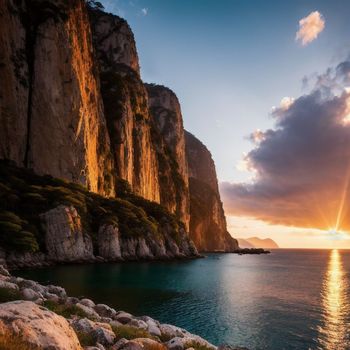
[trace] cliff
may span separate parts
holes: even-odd
[[[182,115],[180,105],[175,93],[166,87],[153,84],[146,84],[147,89],[151,114],[154,122],[153,129],[153,143],[156,147],[158,160],[158,166],[160,189],[160,203],[164,206],[171,212],[176,214],[185,224],[188,230],[190,217],[189,208],[188,165],[185,150],[185,140]]]
[[[1,162],[0,197],[3,202],[0,206],[0,227],[13,237],[0,236],[0,241],[6,260],[15,265],[19,260],[22,265],[51,261],[92,261],[98,257],[105,260],[128,259],[147,259],[197,256],[197,251],[188,237],[189,229],[201,250],[233,250],[234,242],[228,233],[218,191],[214,164],[206,148],[193,147],[188,139],[187,151],[180,104],[174,92],[162,86],[142,83],[140,72],[140,66],[133,34],[126,21],[114,15],[106,13],[82,0],[7,0],[0,3],[0,158],[11,162]]]
[[[114,195],[114,182],[111,173],[113,166],[99,86],[99,80],[96,74],[90,28],[85,4],[81,0],[65,1],[61,0],[41,1],[9,1],[1,1],[0,8],[1,37],[0,46],[0,74],[2,83],[0,93],[0,120],[1,126],[0,157],[14,160],[18,165],[30,167],[40,174],[48,174],[84,184],[92,191],[107,195]]]
[[[151,138],[151,119],[148,106],[148,98],[146,89],[140,77],[139,64],[133,33],[125,20],[117,16],[94,9],[90,9],[90,18],[94,44],[100,67],[101,91],[105,108],[105,112],[111,143],[111,150],[115,160],[117,175],[128,181],[134,192],[147,199],[160,202],[160,191],[158,177],[158,167],[156,151]]]
[[[208,149],[194,136],[190,132],[185,132],[186,144],[186,152],[189,170],[190,208],[190,237],[194,242],[199,251],[233,251],[238,249],[238,242],[227,232],[226,220],[218,188],[216,171],[214,162]]]
[[[89,262],[131,260],[148,260],[198,257],[198,253],[193,243],[189,238],[184,226],[176,217],[159,204],[147,200],[134,194],[127,183],[122,179],[117,180],[118,198],[107,198],[89,191],[82,186],[48,176],[39,176],[30,170],[18,167],[8,161],[0,161],[0,257],[9,267],[16,268],[68,262]]]

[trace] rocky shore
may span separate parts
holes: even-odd
[[[45,286],[33,281],[13,276],[0,264],[0,349],[19,350],[148,350],[229,350],[240,349],[227,346],[215,346],[204,339],[181,328],[167,324],[163,324],[147,316],[137,317],[123,311],[117,311],[105,304],[96,304],[90,299],[72,297],[68,296],[64,288],[52,285]]]

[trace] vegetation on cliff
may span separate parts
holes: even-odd
[[[7,250],[26,251],[32,252],[39,251],[46,252],[44,243],[45,235],[40,219],[41,214],[60,205],[74,206],[82,218],[85,229],[91,236],[95,245],[99,227],[105,224],[116,224],[119,228],[121,235],[125,237],[138,237],[150,234],[156,238],[162,235],[161,224],[165,223],[170,226],[176,242],[179,238],[179,230],[183,228],[183,224],[163,207],[156,203],[147,200],[134,194],[125,180],[117,180],[118,198],[106,198],[97,194],[90,192],[83,186],[60,179],[54,178],[50,175],[40,176],[28,169],[20,168],[7,161],[0,161],[0,245]]]

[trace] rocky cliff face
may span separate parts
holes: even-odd
[[[0,3],[1,23],[4,29],[1,35],[0,48],[1,56],[0,68],[1,80],[6,82],[1,87],[1,105],[0,118],[2,135],[1,140],[0,157],[14,160],[20,165],[32,168],[40,174],[48,174],[84,184],[92,191],[107,195],[114,194],[114,183],[112,173],[112,159],[110,152],[109,139],[104,118],[102,101],[99,90],[99,81],[95,66],[89,21],[85,5],[82,1],[76,0],[71,1],[59,0],[26,2],[9,0]]]
[[[101,88],[105,109],[105,114],[111,141],[111,149],[115,159],[117,175],[130,183],[134,192],[150,200],[160,202],[160,191],[158,177],[158,168],[156,151],[151,138],[151,120],[148,105],[148,96],[144,85],[140,78],[139,65],[135,42],[132,32],[126,21],[116,16],[97,10],[90,10],[91,24],[94,42],[100,67]]]
[[[147,84],[147,88],[151,113],[154,122],[153,131],[153,144],[156,145],[159,168],[160,196],[160,203],[166,207],[171,212],[176,214],[185,224],[187,229],[189,229],[189,202],[188,171],[187,160],[185,152],[185,140],[182,115],[179,102],[174,92],[163,86]]]
[[[181,109],[177,97],[170,89],[160,86],[144,84],[140,77],[139,61],[133,34],[125,20],[90,7],[82,0],[8,0],[0,3],[0,159],[11,160],[24,169],[0,169],[0,214],[5,221],[0,221],[0,246],[6,246],[6,260],[15,262],[21,260],[24,266],[31,262],[41,264],[46,258],[53,261],[92,260],[98,255],[107,260],[196,256],[196,250],[187,235],[188,229],[201,250],[232,250],[235,243],[226,231],[226,223],[219,195],[214,164],[207,149],[197,140],[188,136],[186,149]],[[84,185],[87,189],[104,197],[116,197],[102,211],[101,198],[85,192],[70,182]],[[132,189],[123,194],[123,184],[118,188],[115,183],[122,183],[121,179],[127,180]],[[31,252],[37,252],[35,256],[26,251],[18,258],[17,250],[21,250],[22,244]],[[49,176],[38,179],[27,170],[32,168],[36,174]],[[3,232],[10,232],[8,237],[1,236],[1,227],[4,223]],[[147,200],[162,204],[157,206]]]
[[[25,6],[24,1],[18,2],[10,0],[0,2],[0,75],[1,79],[0,90],[0,158],[5,158],[14,160],[19,165],[23,165],[25,155],[27,140],[27,105],[29,89],[28,88],[28,65],[26,59],[26,31],[22,23],[20,13],[25,10]]]
[[[238,248],[238,242],[227,232],[226,220],[219,192],[215,167],[214,162],[208,149],[194,136],[188,132],[185,133],[186,141],[186,151],[190,177],[189,181],[190,195],[190,235],[199,251],[232,251]]]

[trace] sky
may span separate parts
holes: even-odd
[[[177,94],[181,104],[185,128],[198,137],[210,150],[215,161],[230,233],[237,237],[271,237],[283,247],[306,247],[315,248],[350,247],[350,222],[347,218],[349,196],[347,190],[350,135],[346,118],[348,94],[345,89],[350,84],[348,80],[350,32],[348,21],[350,2],[346,0],[321,0],[317,1],[291,0],[280,1],[244,0],[102,0],[106,10],[124,17],[129,23],[135,35],[143,80],[168,86]]]

